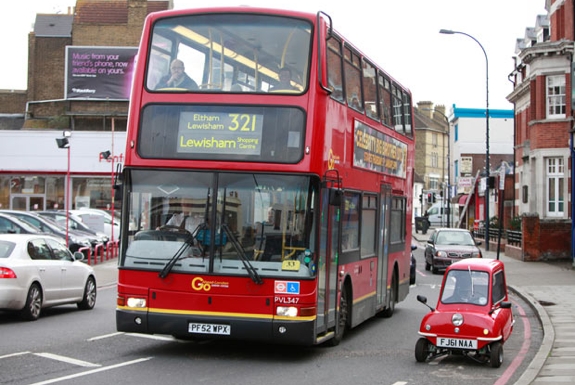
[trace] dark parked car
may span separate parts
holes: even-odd
[[[1,210],[0,213],[5,213],[19,218],[29,223],[38,228],[43,232],[56,235],[65,240],[66,238],[66,229],[62,227],[53,220],[49,218],[41,216],[40,214],[33,212],[14,210]],[[81,232],[72,230],[68,230],[69,247],[70,251],[74,252],[84,247],[89,247],[93,248],[93,245],[97,244],[98,240],[91,234]]]
[[[109,241],[109,237],[104,233],[93,229],[89,227],[83,222],[81,218],[73,214],[69,213],[67,218],[66,215],[66,210],[61,210],[53,211],[37,211],[37,213],[43,216],[48,217],[52,219],[58,223],[62,227],[66,228],[66,221],[68,221],[69,228],[73,230],[77,230],[92,234],[97,238],[99,243],[105,244]]]
[[[410,269],[410,285],[411,285],[415,284],[416,280],[416,261],[412,251],[417,249],[417,245],[412,244],[411,247]]]
[[[40,229],[17,217],[8,214],[0,213],[0,233],[17,234],[30,234],[41,233]]]
[[[477,247],[482,242],[477,242],[469,231],[465,229],[451,228],[439,228],[430,236],[425,249],[425,270],[429,271],[431,269],[434,274],[438,273],[439,271],[444,270],[453,263],[462,259],[469,258],[482,258],[481,250]]]

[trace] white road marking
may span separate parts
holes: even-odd
[[[114,333],[113,333],[105,335],[93,337],[87,340],[88,341],[94,341],[107,338],[113,337],[124,334],[123,332],[116,332]]]
[[[28,351],[24,351],[26,352],[21,352],[9,354],[2,356],[0,356],[0,359],[8,358],[17,356],[21,355],[25,355],[31,353]]]
[[[63,362],[79,366],[86,367],[100,367],[101,365],[88,362],[71,358],[69,357],[58,355],[50,353],[34,353],[34,355]]]
[[[152,357],[148,357],[113,365],[104,367],[102,367],[84,372],[62,377],[52,379],[40,382],[35,383],[29,385],[45,385],[77,378],[97,373],[118,368],[121,367],[139,363],[152,359]]]
[[[133,333],[127,333],[125,334],[131,336],[136,337],[150,339],[164,341],[176,341],[174,337],[168,336],[164,336],[152,335]]]

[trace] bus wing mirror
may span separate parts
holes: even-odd
[[[114,200],[117,201],[122,201],[123,187],[123,185],[121,184],[114,184],[113,188],[114,190]]]
[[[340,206],[342,201],[343,192],[339,189],[331,188],[329,191],[329,204],[333,206]]]

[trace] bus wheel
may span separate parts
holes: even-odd
[[[397,282],[396,275],[394,272],[390,288],[389,294],[390,298],[389,301],[389,305],[384,309],[382,313],[383,317],[388,318],[389,318],[393,315],[395,307],[397,292]]]
[[[347,326],[349,310],[349,301],[348,297],[349,295],[347,287],[344,286],[341,292],[339,306],[339,310],[337,314],[337,322],[335,326],[335,336],[331,339],[327,341],[330,346],[337,346],[342,340]]]

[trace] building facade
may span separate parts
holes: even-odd
[[[117,58],[127,54],[135,56],[145,18],[150,12],[172,9],[172,1],[122,0],[77,0],[75,8],[69,10],[67,14],[38,14],[28,40],[28,90],[0,90],[0,207],[26,210],[65,209],[68,203],[70,210],[84,206],[109,209],[113,201],[112,178],[116,167],[122,163],[125,147],[130,78],[129,70],[117,77],[130,62]],[[100,87],[103,83],[107,84],[102,94],[96,96],[76,94],[77,89]],[[115,65],[114,71],[108,71],[105,81],[89,72],[101,67],[101,71]],[[66,132],[69,146],[62,149],[58,147],[55,139],[62,138]],[[103,60],[101,52],[112,53]],[[112,74],[122,81],[116,81]],[[107,158],[102,155],[111,152]],[[77,86],[85,84],[91,87]]]
[[[547,15],[537,15],[534,27],[526,28],[525,36],[516,42],[515,65],[511,74],[514,88],[507,98],[515,107],[515,190],[514,212],[518,215],[536,217],[537,228],[552,227],[555,236],[542,237],[539,245],[540,255],[546,255],[545,250],[555,250],[545,258],[552,258],[573,255],[573,172],[573,119],[572,74],[575,26],[573,0],[547,0],[546,5]],[[528,229],[523,228],[524,238]],[[556,250],[559,243],[563,250]]]

